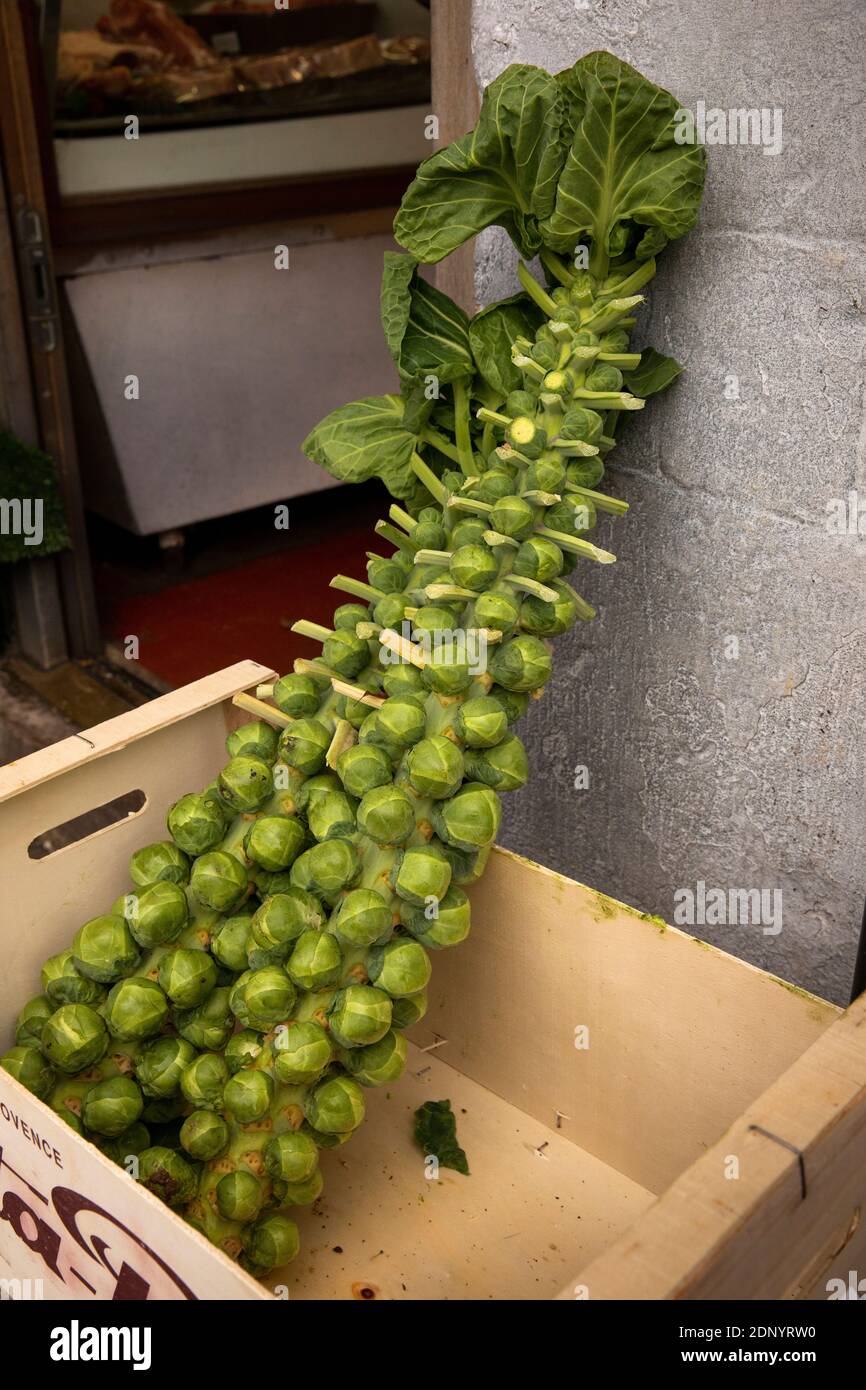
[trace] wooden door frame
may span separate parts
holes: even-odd
[[[30,0],[10,0],[0,5],[0,147],[8,210],[8,237],[1,274],[6,288],[6,304],[14,309],[15,298],[29,366],[35,439],[56,464],[73,547],[56,557],[69,652],[76,657],[101,653],[102,639],[96,610],[63,340],[57,309],[57,295],[51,247],[49,210],[39,138],[39,103],[43,95],[36,38],[36,11]],[[39,623],[39,605],[27,617],[28,624]],[[40,641],[27,654],[39,661]],[[15,333],[14,325],[4,323],[4,333]],[[20,395],[22,370],[16,371]],[[17,282],[17,297],[9,287]]]

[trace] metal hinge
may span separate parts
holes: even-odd
[[[54,283],[43,234],[43,224],[41,214],[33,208],[25,207],[19,210],[16,221],[18,247],[22,271],[22,288],[26,318],[32,329],[34,347],[46,353],[54,352],[58,344],[58,319]]]

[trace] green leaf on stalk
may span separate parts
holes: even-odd
[[[416,435],[405,427],[403,402],[399,396],[366,397],[339,408],[324,418],[305,439],[302,448],[306,456],[342,482],[360,483],[377,475],[395,498],[410,499],[417,496],[417,479],[411,468],[411,456],[418,443]]]
[[[642,351],[640,364],[633,370],[623,373],[625,388],[634,395],[645,398],[664,390],[682,373],[683,368],[675,359],[650,348]]]
[[[504,226],[523,256],[532,257],[541,247],[540,223],[554,211],[557,183],[567,148],[563,135],[563,100],[557,80],[537,67],[518,64],[509,66],[485,91],[476,129],[424,161],[403,199],[393,227],[397,240],[422,262],[437,262],[490,224]]]
[[[419,380],[404,388],[403,392],[404,410],[403,426],[406,430],[416,435],[420,434],[428,420],[436,404],[436,398],[428,397],[424,381]]]
[[[425,1156],[436,1156],[440,1166],[452,1169],[469,1176],[468,1160],[464,1151],[457,1142],[456,1119],[449,1100],[428,1101],[415,1112],[414,1140]]]
[[[675,119],[680,106],[676,99],[608,52],[589,53],[559,77],[566,122],[574,128],[573,141],[559,179],[555,209],[542,226],[543,237],[556,249],[570,250],[587,235],[606,256],[612,229],[627,218],[640,225],[658,227],[669,240],[685,234],[696,222],[705,177],[706,151],[700,144],[677,144]]]
[[[388,251],[385,256],[381,295],[381,317],[388,346],[404,382],[435,374],[441,384],[470,378],[476,373],[468,336],[468,315],[446,295],[419,277],[414,257]]]
[[[468,332],[471,349],[481,375],[501,400],[524,384],[522,374],[511,360],[511,346],[517,336],[534,339],[536,331],[544,320],[544,312],[526,295],[521,293],[493,304],[482,310],[470,321]]]

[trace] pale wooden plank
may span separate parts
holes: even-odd
[[[480,105],[471,52],[471,5],[468,0],[433,0],[431,14],[433,111],[439,120],[439,138],[435,147],[440,148],[459,138],[475,125]],[[474,239],[436,265],[435,277],[436,285],[472,315],[477,307],[474,279]]]
[[[268,1285],[287,1283],[292,1300],[353,1298],[359,1286],[372,1286],[382,1299],[441,1300],[550,1299],[573,1270],[592,1252],[603,1249],[653,1202],[652,1194],[443,1063],[436,1055],[411,1048],[407,1071],[392,1088],[367,1092],[368,1117],[346,1146],[321,1155],[326,1191],[312,1209],[298,1210],[303,1252],[292,1266],[269,1277]],[[438,1179],[425,1179],[424,1156],[413,1142],[413,1111],[427,1100],[450,1099],[457,1116],[458,1137],[469,1159],[470,1177],[442,1168]]]
[[[827,1269],[856,1269],[855,1255],[862,1251],[861,1214],[866,1204],[866,998],[865,994],[742,1114],[714,1148],[690,1167],[635,1226],[577,1276],[594,1299],[751,1299],[791,1297],[811,1287],[821,1297],[820,1282]],[[798,1159],[792,1152],[755,1129],[755,1125],[786,1141],[804,1154],[807,1192],[803,1199]],[[732,1157],[739,1165],[739,1177],[730,1179]]]
[[[471,936],[458,950],[435,955],[429,1013],[413,1035],[426,1044],[438,1033],[449,1040],[440,1057],[527,1113],[555,1128],[559,1111],[562,1134],[654,1192],[660,1192],[721,1135],[727,1126],[838,1017],[839,1010],[679,931],[516,856],[496,850],[483,879],[471,889],[473,920]],[[589,1028],[589,1048],[579,1051],[574,1045],[576,1026]]]

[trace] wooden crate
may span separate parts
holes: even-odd
[[[246,1274],[0,1071],[0,1279],[40,1279],[47,1298],[129,1297],[346,1299],[370,1295],[390,1299],[709,1298],[826,1297],[826,1281],[862,1264],[866,1249],[859,1216],[866,1202],[866,996],[845,1012],[597,892],[503,851],[496,851],[484,880],[473,889],[473,932],[463,947],[435,954],[430,1013],[414,1030],[407,1073],[392,1089],[369,1092],[369,1117],[349,1145],[322,1155],[326,1195],[314,1208],[299,1211],[303,1250],[294,1265],[260,1284]],[[231,697],[273,674],[246,661],[0,770],[0,863],[5,900],[0,1020],[4,1047],[19,1005],[37,991],[41,960],[67,945],[77,927],[128,888],[126,863],[134,848],[164,835],[164,811],[181,793],[207,785],[224,759],[224,734],[244,719]],[[411,1137],[411,1112],[425,1100],[451,1098],[472,1171],[468,1178],[446,1170],[431,1181]],[[146,803],[130,818],[37,861],[27,847],[46,830],[131,791],[143,791]]]

